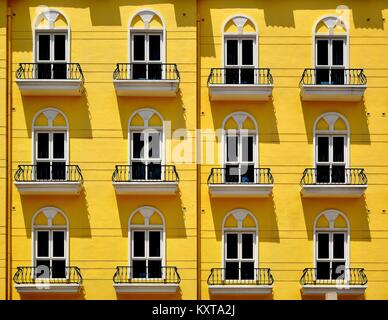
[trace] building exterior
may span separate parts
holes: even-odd
[[[7,299],[386,299],[388,295],[388,220],[387,216],[388,174],[385,157],[388,153],[387,132],[388,81],[384,75],[386,64],[388,6],[385,1],[360,2],[351,0],[347,8],[336,1],[313,3],[309,1],[245,1],[240,2],[212,0],[135,1],[131,3],[77,1],[71,4],[61,0],[49,1],[46,7],[33,0],[1,1],[0,8],[0,106],[0,177],[1,181],[0,222],[0,289]]]

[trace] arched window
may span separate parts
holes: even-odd
[[[223,123],[223,150],[224,178],[224,182],[247,183],[256,182],[258,178],[255,170],[258,166],[258,144],[257,125],[255,119],[247,113],[243,112],[237,112],[227,116]]]
[[[225,71],[225,84],[251,84],[255,83],[255,70],[258,66],[257,33],[257,29],[255,24],[250,18],[243,16],[235,16],[226,22],[223,29],[223,42],[224,54],[223,58]]]
[[[334,16],[327,16],[320,19],[314,26],[314,60],[316,71],[316,84],[331,84],[338,85],[347,83],[346,78],[348,75],[345,70],[348,66],[348,56],[349,52],[348,47],[348,28],[342,18]]]
[[[223,257],[225,274],[224,275],[225,280],[251,280],[257,277],[255,270],[258,266],[258,228],[256,219],[248,210],[238,209],[227,214],[224,219],[223,224]]]
[[[36,114],[33,120],[33,161],[35,176],[36,180],[66,180],[67,171],[65,166],[68,165],[68,122],[66,116],[59,110],[52,108],[47,108]]]
[[[50,9],[42,12],[36,17],[34,24],[34,58],[36,63],[38,64],[36,70],[38,79],[68,79],[68,64],[70,61],[70,26],[66,16],[57,10]]]
[[[316,170],[316,183],[346,183],[348,178],[346,169],[349,168],[349,126],[345,117],[337,113],[325,113],[316,120],[314,127],[315,162]]]
[[[147,206],[136,209],[131,215],[129,219],[129,231],[128,235],[129,241],[129,278],[164,278],[165,254],[165,225],[164,218],[160,211],[152,207]]]
[[[336,210],[327,210],[318,215],[314,224],[315,260],[316,274],[316,279],[329,280],[341,280],[346,279],[347,275],[346,271],[349,267],[349,241],[350,237],[349,232],[349,223],[347,217],[342,213]]]
[[[67,269],[69,265],[68,250],[68,232],[69,224],[66,215],[59,209],[52,207],[41,208],[33,217],[32,222],[33,258],[33,265],[36,269],[36,275],[40,278],[66,278],[67,273]]]
[[[156,12],[149,10],[142,10],[134,15],[130,21],[129,28],[129,61],[132,66],[131,75],[133,80],[134,79],[161,80],[164,72],[163,64],[165,63],[165,25],[163,19]]]
[[[163,119],[161,115],[153,109],[146,108],[137,111],[129,118],[129,140],[130,144],[129,149],[129,164],[131,168],[130,177],[133,180],[161,180],[163,175],[162,169],[164,162],[164,144]]]

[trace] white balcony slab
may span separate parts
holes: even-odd
[[[176,293],[179,287],[179,284],[166,284],[144,283],[121,283],[119,284],[114,284],[114,287],[117,293]]]
[[[38,294],[45,293],[79,293],[81,289],[81,285],[79,284],[51,284],[43,282],[42,283],[28,284],[15,284],[15,289],[20,293],[40,293]]]
[[[209,285],[209,290],[210,294],[217,295],[227,295],[231,294],[232,295],[245,295],[250,294],[263,295],[267,295],[272,293],[273,286],[271,285]]]
[[[120,195],[175,195],[178,189],[178,182],[113,182],[113,185],[117,194]]]
[[[25,195],[79,195],[82,189],[82,182],[59,182],[55,181],[49,182],[37,182],[15,182],[15,185],[18,190],[20,194]]]
[[[212,101],[268,101],[272,95],[273,85],[247,85],[225,84],[209,84],[209,94]]]
[[[81,96],[83,91],[83,84],[81,80],[76,80],[72,79],[68,80],[56,79],[16,79],[16,82],[20,90],[22,95],[27,96]]]
[[[167,97],[172,97],[176,96],[179,88],[179,80],[113,80],[117,96],[136,96]]]
[[[362,101],[365,91],[367,87],[366,85],[301,85],[301,94],[302,100],[307,101],[330,101],[351,102]]]
[[[303,294],[308,295],[325,295],[328,293],[333,292],[337,294],[338,294],[360,295],[364,294],[366,289],[367,289],[367,285],[321,285],[317,284],[319,285],[304,285],[302,286],[302,290]]]
[[[209,189],[210,195],[214,198],[228,198],[232,197],[239,198],[262,198],[269,197],[272,192],[273,188],[273,184],[214,184],[209,184]]]
[[[302,185],[302,196],[306,198],[323,198],[327,197],[334,198],[358,198],[362,196],[365,192],[368,186],[366,185],[322,185],[316,184],[318,185]]]

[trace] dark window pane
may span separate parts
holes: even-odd
[[[344,259],[345,257],[344,246],[345,248],[345,235],[340,233],[334,233],[333,236],[333,258],[336,259]]]
[[[149,138],[148,136],[149,144],[149,158],[155,159],[159,159],[160,157],[160,138],[161,134],[158,132],[154,132],[156,133],[149,133]]]
[[[336,85],[341,85],[345,84],[345,70],[343,69],[331,69],[331,84]]]
[[[39,61],[45,61],[50,60],[50,35],[39,35],[38,38],[39,43],[38,44],[39,55],[38,56]]]
[[[328,162],[329,160],[329,137],[318,137],[318,162]]]
[[[328,40],[317,40],[317,65],[328,65]]]
[[[37,78],[40,79],[52,79],[52,64],[48,63],[39,63],[37,66]]]
[[[66,261],[64,260],[56,260],[52,261],[52,278],[66,278]]]
[[[333,164],[332,169],[332,182],[335,183],[345,183],[345,166],[334,166]]]
[[[37,257],[48,257],[49,255],[49,232],[47,231],[38,231],[37,234]]]
[[[141,162],[132,162],[132,177],[130,177],[134,180],[145,180],[146,178],[146,165]]]
[[[54,231],[53,234],[53,256],[56,257],[64,257],[65,253],[64,251],[65,243],[65,233],[62,231]]]
[[[144,158],[144,134],[139,132],[134,132],[132,138],[133,136],[132,144],[133,142],[133,156],[132,154],[133,159],[137,159]]]
[[[332,265],[332,279],[335,280],[344,280],[345,278],[345,263],[343,262],[333,262]]]
[[[343,40],[333,40],[332,43],[332,52],[333,58],[332,56],[333,61],[333,65],[343,65],[344,63],[344,54],[343,50],[344,46],[343,44]]]
[[[316,279],[319,280],[329,280],[331,277],[330,266],[330,262],[317,262],[317,270]]]
[[[330,69],[316,69],[316,84],[319,85],[329,85],[330,83]]]
[[[242,234],[242,258],[245,259],[249,259],[253,258],[253,253],[254,235],[252,234]]]
[[[225,280],[235,280],[239,279],[239,263],[237,262],[226,262],[225,271]]]
[[[53,133],[53,158],[56,159],[63,159],[65,156],[64,151],[65,147],[65,134],[63,133]]]
[[[239,182],[239,178],[240,174],[239,167],[238,165],[227,165],[225,168],[225,183],[235,183]]]
[[[150,163],[147,167],[147,179],[152,180],[161,180],[161,164],[159,163]]]
[[[162,276],[161,260],[155,260],[157,261],[152,260],[153,261],[148,261],[148,278],[161,278]]]
[[[145,260],[140,260],[142,261],[137,260],[133,260],[135,261],[132,261],[132,275],[130,275],[130,277],[135,278],[145,278],[147,277],[146,262]]]
[[[241,279],[244,280],[253,280],[254,278],[254,262],[241,262]]]
[[[66,180],[66,163],[64,162],[53,162],[52,165],[52,179],[55,180]]]
[[[145,232],[141,231],[137,231],[133,232],[133,256],[136,257],[144,257],[145,255]]]
[[[253,136],[242,136],[242,160],[245,162],[252,162],[253,160],[253,153],[254,143],[253,145],[254,140]]]
[[[160,35],[150,35],[149,38],[149,60],[152,61],[158,61],[161,59],[160,40]]]
[[[238,41],[236,40],[227,40],[227,65],[238,65]]]
[[[233,161],[235,161],[234,162],[238,160],[238,137],[236,136],[232,136],[228,135],[227,137],[226,135],[227,149],[227,160],[228,162]]]
[[[344,150],[345,146],[344,144],[345,138],[343,137],[333,137],[333,161],[336,162],[343,162],[344,160]]]
[[[161,233],[158,231],[150,231],[149,234],[149,256],[152,257],[160,257],[161,255],[161,249],[160,251],[161,244]]]
[[[253,84],[254,82],[254,69],[252,68],[245,68],[241,69],[241,79],[240,84]]]
[[[324,259],[329,258],[329,234],[325,233],[318,233],[318,258],[320,259]]]
[[[137,63],[132,65],[132,79],[136,80],[143,79],[147,79],[147,64],[141,63],[142,64]]]
[[[59,61],[57,60],[62,61],[66,60],[66,36],[64,35],[54,35],[54,60]]]
[[[235,234],[230,233],[226,234],[227,247],[227,251],[226,258],[229,259],[237,259],[238,255],[238,235],[236,234]]]
[[[148,75],[147,79],[150,80],[158,80],[162,79],[162,65],[160,64],[148,64]]]
[[[226,68],[228,69],[225,69],[225,83],[228,84],[240,84],[239,77],[239,69],[230,68]]]
[[[33,275],[37,278],[44,279],[48,279],[51,277],[50,262],[49,260],[44,260],[38,259],[40,260],[36,260],[36,264],[35,275]]]
[[[330,167],[329,165],[325,166],[320,165],[316,167],[316,182],[319,183],[329,183],[330,181]]]
[[[51,179],[51,175],[50,173],[51,169],[50,164],[49,162],[37,162],[36,165],[36,179],[39,180],[49,180]]]
[[[37,155],[39,159],[48,159],[49,155],[49,134],[47,133],[38,133],[37,135],[38,141],[37,152],[38,150]]]
[[[57,63],[53,64],[53,79],[67,79],[67,64],[63,63]]]
[[[253,41],[251,40],[242,40],[242,65],[253,65]]]
[[[134,35],[133,38],[134,50],[133,48],[134,56],[134,61],[145,61],[145,36],[143,35]]]
[[[253,164],[251,165],[241,165],[240,173],[241,175],[241,183],[253,183],[254,181],[254,166]]]

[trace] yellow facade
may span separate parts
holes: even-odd
[[[21,293],[10,279],[10,299],[37,299],[58,298],[81,299],[295,299],[323,298],[325,294],[302,294],[300,280],[304,269],[314,267],[314,223],[320,213],[333,209],[344,214],[349,222],[349,261],[351,267],[364,268],[369,281],[364,294],[337,295],[341,299],[388,299],[388,262],[387,258],[388,224],[387,216],[388,176],[385,156],[388,152],[387,133],[388,81],[385,76],[386,62],[388,6],[385,1],[363,2],[351,1],[347,10],[337,1],[312,2],[306,0],[262,1],[244,0],[238,3],[229,0],[151,1],[114,2],[80,1],[74,5],[60,0],[49,1],[49,8],[62,13],[53,23],[53,28],[69,30],[69,61],[80,64],[85,79],[84,90],[79,96],[24,95],[15,77],[20,63],[34,63],[34,28],[48,28],[48,22],[35,20],[45,9],[38,0],[0,2],[0,89],[2,93],[0,103],[0,195],[5,194],[5,157],[6,25],[7,4],[13,15],[10,33],[12,56],[12,141],[12,173],[17,172],[19,165],[33,164],[35,130],[68,130],[68,164],[80,166],[84,182],[80,195],[22,195],[12,180],[12,212],[6,213],[5,200],[0,202],[0,298],[4,299],[6,216],[11,215],[13,225],[7,237],[12,244],[11,274],[15,274],[19,266],[33,266],[33,226],[68,226],[68,262],[81,270],[83,280],[81,293]],[[215,158],[205,163],[179,163],[172,152],[182,140],[165,133],[165,165],[175,165],[179,176],[178,192],[174,195],[117,195],[111,177],[116,165],[129,164],[129,126],[159,127],[162,119],[171,123],[171,132],[183,128],[189,132],[189,150],[195,153],[196,130],[238,129],[240,123],[231,119],[235,113],[247,114],[240,128],[258,132],[255,151],[259,168],[270,168],[275,179],[271,196],[263,198],[211,198],[207,181],[212,168],[222,166],[223,139],[217,139],[210,149],[215,150]],[[314,68],[314,33],[330,33],[325,25],[317,22],[323,17],[339,15],[347,21],[349,58],[348,68],[362,68],[367,77],[367,88],[362,100],[354,102],[303,101],[299,84],[304,68]],[[356,198],[307,198],[302,196],[300,183],[304,169],[314,167],[314,130],[316,119],[328,113],[338,113],[347,120],[335,122],[333,129],[342,132],[349,128],[349,163],[351,167],[364,168],[368,179],[366,193]],[[145,10],[157,13],[147,27],[153,30],[165,29],[165,62],[177,65],[180,76],[179,91],[175,97],[117,96],[112,76],[116,63],[128,63],[130,30],[143,27],[144,21],[136,15]],[[116,267],[129,264],[128,224],[161,226],[163,218],[165,230],[165,265],[177,266],[181,280],[177,293],[117,293],[112,280]],[[212,268],[223,268],[223,227],[232,228],[239,223],[225,216],[236,211],[248,213],[242,221],[243,228],[258,230],[256,251],[258,268],[270,268],[275,281],[271,294],[211,294],[207,280]],[[211,101],[208,80],[211,69],[224,67],[224,35],[256,34],[257,67],[270,69],[274,82],[272,95],[268,101]],[[149,121],[136,114],[140,110],[154,110]],[[248,22],[239,29],[232,17],[246,17]],[[149,220],[137,212],[143,208],[153,208]],[[337,25],[331,33],[340,36],[346,31]],[[324,131],[329,125],[322,120],[315,128]],[[47,208],[57,210],[51,220],[45,212]],[[343,229],[347,224],[345,218],[334,223]],[[43,113],[56,109],[54,119]],[[208,135],[201,131],[201,142],[207,141]],[[320,219],[317,226],[327,226]]]

